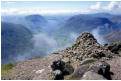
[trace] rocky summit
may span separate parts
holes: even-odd
[[[84,73],[88,72],[89,71],[94,71],[90,73],[93,73],[94,72],[100,75],[100,76],[96,78],[97,77],[91,78],[89,79],[112,79],[111,76],[110,69],[110,65],[106,62],[104,61],[109,60],[115,57],[117,55],[107,48],[99,44],[92,34],[87,32],[85,32],[80,35],[72,46],[67,48],[64,50],[57,52],[53,53],[56,54],[61,55],[61,57],[60,58],[55,60],[51,66],[52,70],[52,76],[56,77],[56,75],[53,75],[53,72],[57,70],[60,70],[61,72],[61,77],[65,77],[61,79],[88,79],[83,77]],[[59,66],[64,69],[56,68],[56,67],[60,67]],[[51,78],[56,80],[59,78]],[[100,78],[100,77],[104,77],[102,78]],[[90,77],[92,76],[87,76]],[[68,67],[67,65],[68,63]],[[55,67],[53,67],[54,65]]]
[[[26,61],[20,62],[17,63],[15,67],[14,67],[4,76],[2,76],[2,79],[27,79],[42,80],[40,79],[49,80],[108,80],[115,79],[113,80],[119,79],[117,80],[121,79],[121,70],[120,72],[121,66],[121,59],[120,55],[121,47],[121,43],[111,44],[107,44],[103,46],[99,44],[92,34],[88,32],[85,32],[80,35],[72,46],[60,51],[55,52],[46,57],[40,58],[31,59]],[[118,52],[118,53],[116,52],[117,50]]]
[[[69,47],[64,50],[54,53],[55,54],[63,55],[62,56],[61,60],[63,60],[63,61],[71,63],[73,66],[74,64],[74,68],[75,68],[79,65],[80,65],[82,61],[88,58],[93,58],[93,60],[96,59],[100,59],[102,58],[107,59],[112,58],[114,54],[109,50],[100,45],[91,33],[85,32],[83,33],[79,36],[75,42],[75,44],[74,44],[70,47]]]

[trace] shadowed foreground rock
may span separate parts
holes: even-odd
[[[52,72],[52,79],[55,80],[63,80],[64,78],[64,77],[61,71],[60,70],[56,70]]]
[[[97,74],[104,77],[106,79],[112,80],[110,79],[112,79],[111,76],[112,73],[110,71],[110,65],[107,63],[103,61],[102,62],[98,62],[91,64],[85,65],[81,65],[77,67],[79,68],[75,69],[74,74],[73,72],[70,78],[72,78],[81,79],[83,75],[85,75],[86,72],[90,71],[96,74],[93,75]],[[88,75],[88,77],[91,77],[91,76]],[[92,78],[93,78],[94,77],[92,77]]]
[[[57,80],[64,79],[64,75],[68,75],[72,73],[73,73],[74,70],[72,66],[68,63],[66,63],[60,60],[56,61],[55,60],[51,66],[52,70],[53,70],[52,75],[52,79]],[[61,78],[60,79],[60,77],[61,77]]]
[[[103,62],[99,62],[91,65],[90,66],[88,70],[92,70],[92,71],[97,73],[101,75],[107,79],[111,80],[112,79],[111,76],[112,72],[110,72],[110,66],[107,62],[101,61]]]

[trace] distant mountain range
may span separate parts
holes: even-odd
[[[1,27],[1,49],[2,53],[1,51],[2,56],[1,54],[2,58],[2,63],[6,63],[6,61],[8,62],[9,60],[13,60],[12,56],[13,57],[15,57],[19,54],[21,54],[25,51],[31,48],[32,46],[32,42],[30,41],[32,37],[32,32],[31,34],[30,30],[23,26],[19,24],[5,23],[2,22]]]
[[[20,53],[25,51],[25,50],[30,48],[32,47],[32,43],[30,41],[33,35],[40,33],[40,34],[43,33],[48,35],[52,37],[57,41],[59,46],[65,47],[67,45],[71,45],[76,37],[79,37],[76,35],[78,35],[85,31],[91,32],[96,29],[98,28],[99,30],[99,34],[105,37],[103,38],[110,42],[116,42],[121,40],[121,35],[120,37],[121,31],[121,15],[114,15],[106,13],[97,13],[95,14],[84,14],[72,15],[68,15],[60,16],[62,15],[50,16],[43,16],[39,14],[35,14],[23,16],[2,16],[2,23],[1,28],[2,28],[1,32],[2,44],[2,59],[7,59],[12,57],[9,56],[13,55],[15,56]]]
[[[47,26],[48,22],[43,16],[35,14],[36,15],[31,15],[25,16],[25,19],[28,26],[27,27],[32,30],[39,31],[41,31]]]
[[[32,31],[32,33],[36,32],[40,32],[44,30],[44,29],[48,24],[48,22],[45,17],[42,16],[37,14],[32,14],[34,15],[19,16],[3,16],[2,18],[2,22],[7,22],[15,24],[20,24],[26,27],[30,30]]]
[[[119,26],[115,23],[110,20],[111,15],[106,14],[102,13],[104,14],[99,13],[99,15],[97,14],[85,14],[87,15],[84,14],[76,15],[68,19],[64,25],[59,30],[65,33],[69,32],[73,32],[80,33],[84,31],[89,31],[89,32],[96,28],[101,28],[101,32],[104,32],[101,34],[106,34],[110,32],[119,28]],[[114,17],[113,14],[112,16]]]
[[[109,34],[105,36],[105,39],[110,42],[116,42],[121,41],[121,29],[119,30],[114,31]]]

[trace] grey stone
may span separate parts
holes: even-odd
[[[107,80],[107,79],[103,77],[103,76],[91,71],[86,72],[82,77],[81,80]]]
[[[86,58],[86,59],[82,61],[80,65],[82,65],[94,62],[95,61],[97,60],[93,58]]]
[[[107,63],[103,61],[101,62],[100,62],[90,65],[89,69],[87,70],[90,71],[90,70],[95,72],[103,76],[107,79],[111,80],[113,78],[111,78],[110,65]]]
[[[87,70],[88,70],[89,66],[83,65],[81,66],[80,66],[76,69],[75,70],[72,74],[70,78],[73,78],[80,79]]]
[[[63,79],[63,77],[64,75],[69,75],[70,74],[73,73],[74,69],[69,63],[65,63],[64,61],[58,60],[58,61],[54,61],[53,64],[51,65],[51,68],[52,68],[52,77],[55,77],[53,79],[58,79],[59,80],[60,79],[60,80]],[[58,70],[60,70],[58,71]],[[61,71],[59,72],[59,71]]]
[[[56,70],[52,72],[52,79],[55,80],[63,80],[64,78],[64,77],[61,71],[60,70]]]

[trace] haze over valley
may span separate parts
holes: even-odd
[[[85,31],[87,31],[93,34],[94,36],[101,45],[103,45],[110,42],[116,42],[121,41],[121,35],[120,37],[121,31],[121,15],[119,12],[118,14],[114,13],[110,10],[109,12],[105,12],[105,10],[101,10],[103,11],[101,12],[97,10],[96,9],[94,13],[89,13],[73,12],[73,13],[69,11],[67,13],[57,12],[53,14],[48,12],[45,14],[41,13],[15,14],[12,13],[12,15],[7,13],[8,12],[3,12],[1,20],[2,20],[1,25],[1,39],[2,47],[1,45],[2,53],[2,64],[10,63],[15,62],[22,61],[33,58],[48,56],[50,54],[56,51],[61,50],[72,45],[80,34]],[[115,9],[115,5],[119,5],[117,4],[113,3]],[[119,4],[120,8],[119,6],[118,9],[121,9],[121,7]],[[109,2],[109,6],[111,3],[112,2]]]

